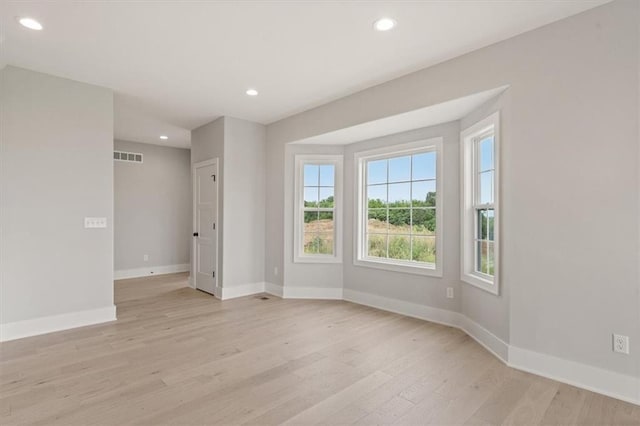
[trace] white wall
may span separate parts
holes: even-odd
[[[3,339],[7,339],[116,318],[113,303],[113,93],[107,89],[9,66],[0,71],[0,233],[0,320]],[[107,217],[107,229],[84,229],[84,217]]]
[[[189,263],[192,237],[192,216],[190,150],[115,140],[113,149],[121,151],[143,153],[144,163],[114,161],[114,250],[116,275],[129,272],[145,275],[151,272],[180,269]],[[144,260],[144,254],[148,255],[148,261]]]
[[[267,199],[266,280],[280,283],[283,278],[274,276],[271,269],[284,263],[285,216],[285,145],[289,142],[438,103],[496,87],[510,85],[508,103],[504,106],[502,123],[508,130],[503,139],[502,174],[502,236],[503,240],[502,281],[508,292],[509,302],[488,302],[490,296],[465,288],[464,311],[478,317],[491,332],[505,338],[516,347],[636,377],[640,375],[640,357],[612,353],[611,332],[629,335],[632,342],[640,342],[639,276],[638,81],[638,2],[620,0],[460,57],[380,85],[267,126],[267,185],[276,192]],[[381,290],[356,277],[345,274],[345,286],[355,286],[372,291]],[[383,289],[399,299],[411,299],[413,293]],[[437,299],[422,297],[432,307]]]

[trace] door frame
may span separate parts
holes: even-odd
[[[196,198],[197,186],[196,172],[198,168],[214,165],[216,166],[216,178],[215,183],[216,187],[215,202],[215,209],[216,225],[219,221],[219,188],[220,176],[219,159],[217,157],[198,162],[192,164],[191,168],[192,180],[192,234],[197,232],[197,200]],[[189,280],[189,284],[193,289],[197,289],[197,275],[196,270],[197,254],[197,238],[192,236],[192,248],[191,271]],[[214,269],[219,276],[218,270],[219,238],[219,226],[215,233],[215,241],[216,255],[213,261]],[[220,286],[217,280],[214,289],[214,296],[220,298],[219,290]]]

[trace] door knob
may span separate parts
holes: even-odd
[[[198,237],[199,235],[199,233],[198,232],[194,232],[193,235],[194,237]]]

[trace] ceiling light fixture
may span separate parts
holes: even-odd
[[[256,96],[258,95],[258,91],[255,89],[251,88],[246,90],[246,94],[250,96]]]
[[[30,29],[39,31],[43,29],[43,27],[39,22],[32,18],[26,17],[18,17],[18,22],[23,26]]]
[[[374,28],[378,31],[388,31],[392,29],[397,25],[396,21],[390,18],[380,18],[374,22]]]
[[[160,139],[165,140],[169,139],[167,138],[169,137],[165,135],[161,135],[160,138]]]

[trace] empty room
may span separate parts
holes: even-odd
[[[640,425],[640,0],[190,1],[6,1],[0,1],[0,425],[313,425]]]

